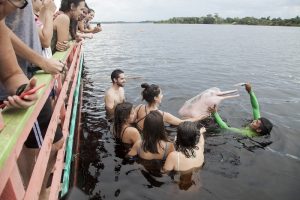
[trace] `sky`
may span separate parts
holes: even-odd
[[[133,21],[156,20],[163,20],[175,17],[198,17],[216,13],[222,17],[242,17],[251,16],[260,18],[261,17],[271,17],[292,18],[300,15],[300,0],[86,0],[88,6],[94,9],[96,13],[94,21]]]

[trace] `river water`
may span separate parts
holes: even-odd
[[[82,113],[83,114],[80,153],[80,164],[78,179],[78,187],[91,199],[207,199],[298,199],[300,194],[300,38],[300,28],[289,27],[242,26],[220,25],[171,25],[149,24],[105,24],[101,33],[95,35],[94,39],[85,42],[84,95]],[[124,70],[127,77],[127,82],[125,88],[127,100],[137,105],[141,102],[141,83],[156,83],[163,89],[164,97],[160,109],[178,116],[178,110],[185,101],[206,89],[217,86],[222,90],[235,89],[234,84],[247,81],[251,83],[260,103],[262,116],[269,118],[275,125],[269,138],[244,138],[236,134],[222,131],[214,134],[207,134],[205,148],[205,164],[203,168],[194,172],[186,178],[168,175],[156,176],[148,172],[140,162],[126,164],[116,149],[117,145],[111,136],[105,114],[103,97],[105,89],[111,85],[110,74],[116,67]],[[248,95],[243,87],[239,88],[240,97],[221,102],[219,114],[233,127],[241,127],[251,120],[251,109]]]

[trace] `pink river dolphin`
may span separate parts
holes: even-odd
[[[238,94],[233,94],[238,91],[236,90],[222,91],[218,88],[214,87],[206,90],[194,97],[185,102],[183,106],[181,107],[178,114],[185,118],[189,118],[201,116],[208,116],[209,114],[208,108],[214,106],[214,105],[218,106],[221,102],[222,100],[230,98],[238,97],[240,95]]]

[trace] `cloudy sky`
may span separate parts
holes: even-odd
[[[210,14],[218,13],[222,17],[243,17],[247,16],[262,17],[272,16],[270,17],[292,18],[298,15],[300,16],[300,0],[85,0],[91,8],[95,9],[96,13],[95,21],[131,21],[154,20],[168,19],[172,17],[189,16],[203,16]]]

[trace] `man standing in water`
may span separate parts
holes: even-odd
[[[106,89],[104,101],[105,101],[105,110],[106,108],[108,118],[111,119],[113,116],[116,105],[125,101],[125,97],[124,86],[125,82],[126,82],[124,73],[122,70],[118,69],[117,69],[113,71],[111,75],[112,85],[107,91]]]

